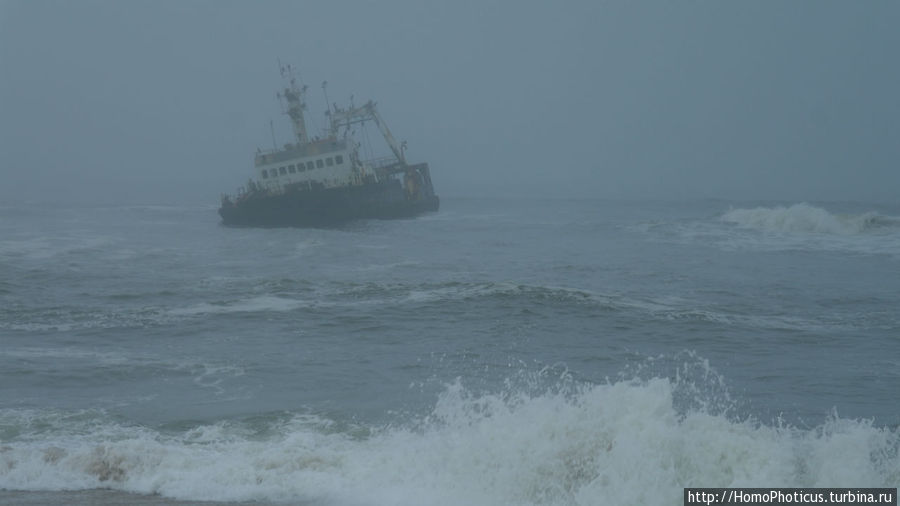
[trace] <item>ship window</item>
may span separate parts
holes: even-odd
[[[338,166],[339,165],[343,163],[343,159],[342,155],[337,155],[335,158],[335,162]]]
[[[324,164],[322,159],[318,159],[317,161],[316,159],[316,164],[317,168],[321,168],[325,165]]]
[[[285,175],[286,173],[286,167],[283,166],[279,168],[279,171],[281,175]]]
[[[263,179],[267,179],[268,177],[268,171],[266,170],[262,170],[262,177]]]
[[[293,174],[294,173],[296,172],[296,168],[295,165],[291,164],[293,165],[289,165],[288,169],[289,173]]]
[[[329,166],[329,167],[334,165],[334,162],[332,157],[328,157],[327,159],[326,157],[326,165]]]
[[[308,161],[306,165],[307,165],[307,170],[313,170],[314,168],[314,162],[312,161]]]

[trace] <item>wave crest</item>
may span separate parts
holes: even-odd
[[[185,499],[214,500],[306,501],[345,504],[543,504],[548,505],[677,504],[685,486],[826,487],[840,482],[866,486],[892,486],[900,479],[899,430],[875,427],[871,421],[842,419],[835,414],[818,427],[806,429],[741,420],[694,405],[679,407],[679,391],[715,373],[699,363],[686,377],[633,379],[594,385],[566,379],[561,386],[536,391],[512,387],[496,392],[477,392],[457,381],[447,386],[429,415],[410,423],[377,428],[341,427],[310,414],[267,422],[266,430],[252,430],[240,422],[222,422],[173,433],[120,425],[106,418],[56,426],[54,430],[11,438],[0,449],[0,490],[64,490],[105,488]],[[19,425],[16,414],[8,414],[4,423]]]
[[[833,214],[824,209],[803,203],[786,206],[769,207],[760,207],[749,209],[731,209],[721,217],[722,221],[743,227],[775,232],[832,234],[837,235],[855,235],[879,228],[900,226],[900,218],[882,215],[875,212],[859,214]]]

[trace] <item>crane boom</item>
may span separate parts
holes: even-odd
[[[406,162],[403,150],[397,143],[386,124],[379,114],[373,101],[369,100],[367,103],[359,107],[352,107],[348,109],[342,109],[336,108],[331,113],[331,136],[337,136],[338,130],[342,127],[348,127],[353,124],[360,123],[370,120],[374,121],[384,138],[393,153],[402,164],[406,166]]]

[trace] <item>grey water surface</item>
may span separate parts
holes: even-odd
[[[246,229],[221,227],[212,207],[46,207],[19,205],[0,208],[0,504],[189,504],[193,501],[317,504],[681,504],[682,486],[895,486],[900,478],[898,429],[900,418],[900,208],[878,203],[792,202],[537,200],[446,199],[441,212],[410,220],[357,222],[339,229]]]

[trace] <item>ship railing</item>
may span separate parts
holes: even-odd
[[[378,169],[390,166],[396,164],[398,161],[396,157],[391,156],[382,157],[368,160],[367,159],[364,163],[368,165],[374,169]]]

